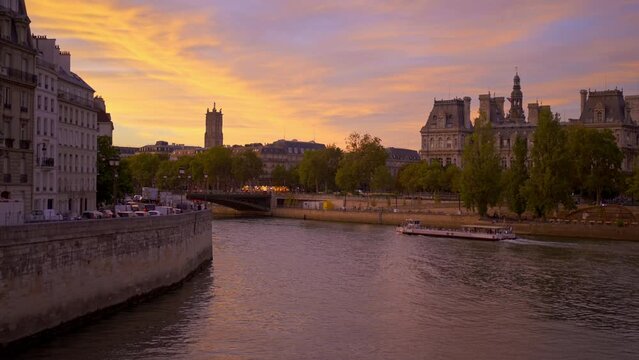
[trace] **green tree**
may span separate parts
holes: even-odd
[[[358,189],[369,190],[373,173],[379,166],[385,165],[387,154],[381,144],[381,140],[368,134],[362,135],[353,132],[347,139],[347,152],[342,159],[336,174],[336,183],[342,190],[351,191]]]
[[[622,184],[622,177],[621,166],[623,159],[623,154],[616,144],[616,140],[612,132],[608,129],[601,131],[580,126],[575,126],[568,129],[568,145],[574,167],[573,188],[579,192],[584,191],[595,196],[597,203],[601,203],[602,193],[606,190],[613,191]]]
[[[277,165],[273,170],[271,175],[273,186],[291,186],[294,181],[292,181],[292,175],[293,177],[292,170],[288,170],[282,165]]]
[[[528,178],[528,172],[527,163],[528,155],[527,142],[525,138],[517,136],[513,148],[514,158],[511,167],[504,175],[504,186],[503,184],[505,198],[509,209],[516,214],[520,219],[527,207],[527,200],[524,191],[525,185]]]
[[[154,181],[161,163],[169,161],[167,155],[152,154],[142,153],[123,159],[131,171],[133,186],[136,191],[140,191],[142,187],[150,187],[155,185]]]
[[[485,114],[481,113],[479,118],[475,122],[475,129],[464,148],[463,159],[464,166],[461,176],[461,196],[466,208],[471,209],[476,209],[481,216],[486,216],[489,206],[493,206],[497,204],[500,194],[500,182],[501,170],[498,155],[495,148],[495,141],[491,125],[487,120]]]
[[[549,109],[543,109],[540,113],[538,126],[533,135],[533,145],[530,156],[531,160],[530,177],[526,183],[524,192],[528,201],[528,207],[533,210],[537,217],[546,217],[550,211],[558,209],[559,203],[567,207],[572,207],[571,186],[571,175],[573,171],[571,156],[568,150],[566,130],[560,125],[558,115],[554,118]]]
[[[628,187],[627,194],[631,196],[636,199],[639,199],[639,162],[634,166],[634,171],[631,177],[629,177],[628,182]]]
[[[113,193],[114,189],[115,174],[118,169],[111,166],[110,161],[115,160],[119,160],[119,152],[111,144],[111,138],[106,136],[101,136],[97,138],[98,147],[97,162],[96,166],[97,172],[97,181],[96,179],[97,190],[96,199],[98,204],[102,204],[111,203],[115,198]]]
[[[388,168],[384,165],[383,165],[376,168],[373,173],[371,181],[371,190],[377,192],[387,192],[392,190],[394,180]]]
[[[426,171],[427,163],[423,162],[414,163],[406,165],[400,169],[397,180],[399,188],[403,191],[407,193],[414,193],[419,191],[423,191],[423,183],[422,179],[423,175]]]
[[[331,145],[321,150],[305,152],[304,157],[299,166],[299,177],[300,183],[308,189],[313,187],[317,193],[321,188],[325,191],[336,189],[335,180],[338,167],[343,154],[342,150],[333,145]]]
[[[211,187],[217,190],[225,189],[230,185],[232,178],[233,155],[230,149],[222,147],[214,147],[204,152],[204,171],[208,176]]]
[[[254,151],[245,151],[234,156],[232,160],[232,173],[237,185],[241,187],[246,184],[251,185],[263,173],[263,165],[262,161]]]

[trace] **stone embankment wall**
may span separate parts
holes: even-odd
[[[309,210],[289,208],[278,208],[272,210],[272,216],[286,218],[327,221],[360,223],[394,225],[398,225],[408,218],[416,219],[427,225],[446,227],[456,227],[469,224],[480,224],[489,225],[491,222],[481,221],[477,215],[460,215],[417,213],[399,213],[375,211],[335,211]],[[635,226],[618,227],[614,225],[596,224],[558,224],[538,222],[511,222],[506,224],[513,227],[516,234],[522,236],[539,236],[570,237],[588,239],[631,240],[639,241],[639,227]]]
[[[201,266],[212,259],[212,232],[211,213],[206,211],[170,216],[95,220],[28,225],[0,228],[0,347],[82,317],[134,299],[181,282]]]

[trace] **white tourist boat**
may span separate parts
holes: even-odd
[[[396,228],[399,233],[411,235],[421,235],[437,237],[456,238],[495,241],[510,239],[515,239],[517,236],[513,233],[512,228],[505,226],[471,225],[465,225],[458,229],[454,229],[433,227],[427,227],[422,225],[419,220],[408,219],[401,225]]]

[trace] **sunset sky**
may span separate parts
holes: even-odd
[[[520,1],[482,0],[415,1],[341,0],[306,1],[298,0],[103,0],[94,3],[77,0],[26,0],[34,34],[56,38],[62,49],[72,52],[72,68],[104,97],[115,124],[114,144],[137,147],[160,140],[203,146],[204,114],[214,101],[223,109],[225,144],[271,142],[284,137],[344,145],[344,139],[351,131],[367,132],[383,139],[383,145],[419,149],[420,131],[435,99],[471,96],[473,111],[478,109],[478,95],[490,91],[506,97],[510,92],[516,65],[521,76],[525,104],[539,100],[566,118],[579,116],[579,89],[623,88],[626,95],[639,94],[639,1],[602,1],[554,0]]]

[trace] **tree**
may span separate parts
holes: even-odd
[[[371,181],[371,190],[378,192],[386,192],[392,190],[393,184],[393,178],[388,168],[384,165],[383,165],[376,168],[373,173]]]
[[[215,189],[219,191],[221,188],[225,188],[229,186],[232,179],[232,175],[233,155],[230,149],[222,147],[214,147],[204,152],[204,169],[210,180],[214,185]]]
[[[604,190],[613,190],[621,184],[621,166],[623,159],[623,154],[616,144],[616,140],[612,132],[608,129],[601,131],[580,126],[574,126],[569,129],[568,134],[568,145],[574,167],[573,188],[580,192],[584,191],[595,196],[597,203],[601,203],[602,194]]]
[[[517,136],[513,147],[514,159],[511,168],[504,174],[504,189],[506,201],[510,210],[516,214],[520,219],[527,207],[527,200],[523,190],[528,179],[528,171],[527,164],[528,152],[526,139],[519,136]]]
[[[138,191],[143,187],[155,186],[154,181],[161,163],[169,160],[167,155],[152,154],[142,153],[123,159],[123,162],[127,163],[131,172],[134,189]]]
[[[639,198],[639,163],[635,165],[633,174],[632,175],[628,180],[628,188],[627,193],[631,196],[636,199]]]
[[[461,196],[466,208],[471,209],[476,209],[481,216],[486,216],[489,206],[494,206],[498,202],[500,194],[500,182],[501,170],[498,155],[495,148],[495,142],[491,124],[486,118],[485,114],[481,113],[479,118],[475,122],[475,129],[472,135],[469,139],[464,149],[463,158],[464,167],[461,176]]]
[[[571,186],[571,180],[572,167],[571,156],[568,150],[566,131],[561,127],[558,115],[554,118],[549,109],[541,109],[538,126],[533,135],[533,147],[530,155],[532,164],[530,170],[530,177],[526,183],[524,192],[528,201],[528,207],[533,210],[537,217],[546,217],[550,211],[556,210],[561,203],[566,207],[572,207]]]
[[[97,162],[96,166],[97,172],[97,181],[96,179],[97,190],[96,199],[98,204],[111,203],[115,198],[113,193],[114,189],[115,174],[118,169],[111,166],[110,161],[113,160],[119,159],[119,152],[111,144],[111,138],[106,136],[99,136],[97,139],[98,147]]]
[[[381,140],[368,134],[360,135],[357,133],[352,133],[347,139],[347,152],[340,162],[336,175],[336,183],[342,190],[351,191],[358,189],[369,190],[373,174],[376,168],[385,165],[387,154],[381,144]]]
[[[399,172],[397,181],[399,186],[402,191],[409,193],[414,193],[423,190],[423,183],[422,179],[423,175],[426,171],[427,163],[422,161],[423,162],[408,164],[401,168]]]
[[[248,183],[250,185],[263,173],[263,165],[262,161],[254,151],[245,151],[233,157],[232,162],[232,173],[235,181],[240,187]]]

